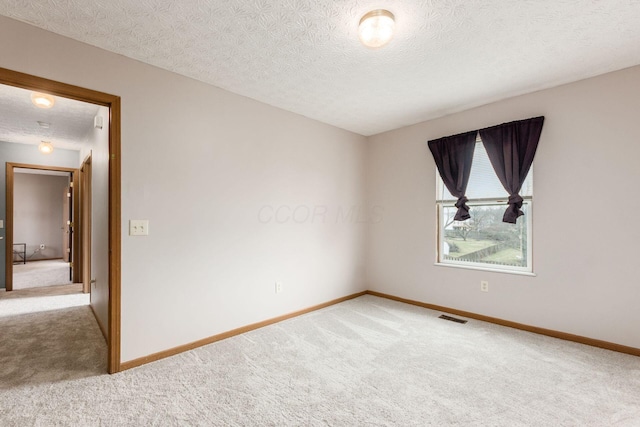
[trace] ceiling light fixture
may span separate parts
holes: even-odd
[[[55,103],[55,99],[53,96],[46,94],[35,92],[31,93],[31,100],[33,104],[37,107],[47,109],[52,107]]]
[[[383,46],[389,42],[393,36],[395,26],[394,15],[387,10],[381,9],[377,9],[367,13],[361,18],[358,29],[358,34],[361,41],[365,46],[373,48],[378,48]]]
[[[46,154],[50,154],[52,153],[54,149],[52,143],[47,141],[42,141],[38,148],[41,153]]]

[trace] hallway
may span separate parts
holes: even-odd
[[[19,387],[76,379],[106,373],[106,344],[89,305],[89,294],[83,294],[80,283],[60,286],[11,291],[0,291],[0,389]]]

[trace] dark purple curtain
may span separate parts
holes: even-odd
[[[500,181],[509,194],[508,207],[503,217],[503,222],[515,224],[519,216],[523,215],[521,209],[523,200],[519,192],[532,164],[538,144],[544,120],[544,116],[530,119],[512,122],[480,130],[480,136],[492,165]]]
[[[444,183],[451,194],[458,199],[455,205],[458,209],[454,218],[456,221],[463,221],[470,218],[469,211],[469,207],[465,204],[468,200],[465,195],[470,173],[475,145],[477,131],[451,136],[429,141],[428,146],[432,153],[440,175]]]

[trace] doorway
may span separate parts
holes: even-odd
[[[109,125],[107,161],[108,175],[105,180],[108,184],[107,208],[108,231],[104,236],[108,246],[106,251],[108,276],[107,283],[102,284],[105,288],[106,309],[107,319],[104,329],[107,341],[108,353],[108,373],[120,372],[120,299],[121,225],[120,140],[120,97],[38,77],[6,69],[0,67],[0,84],[12,86],[107,107],[108,111],[107,121]],[[9,244],[10,239],[5,239],[5,268],[12,264],[12,258],[13,248]],[[76,247],[80,247],[82,242],[76,241]],[[86,257],[85,249],[82,249],[83,258]],[[8,227],[5,231],[8,235],[11,231]]]
[[[7,203],[6,221],[8,246],[12,247],[12,263],[7,263],[5,284],[8,291],[51,286],[67,285],[79,281],[84,267],[81,247],[76,242],[83,240],[82,228],[78,236],[74,229],[79,224],[78,205],[85,196],[75,183],[79,171],[74,169],[58,168],[34,165],[7,163],[6,167],[7,183],[6,199]]]

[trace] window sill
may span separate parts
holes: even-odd
[[[433,264],[438,267],[448,267],[462,269],[482,271],[488,272],[512,274],[517,275],[533,277],[537,276],[535,273],[531,272],[513,270],[501,269],[485,267],[480,267],[463,265],[444,263],[439,263],[437,262]]]

